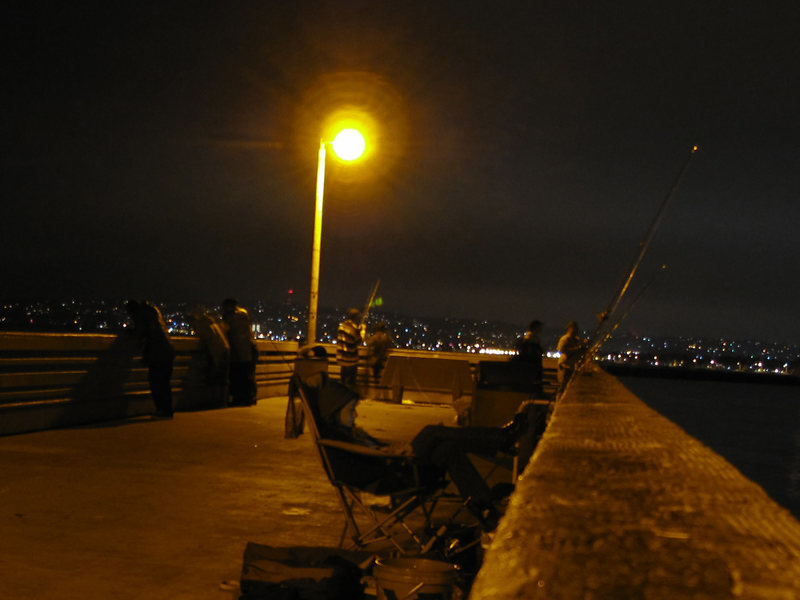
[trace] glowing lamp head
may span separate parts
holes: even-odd
[[[355,129],[343,129],[337,134],[332,143],[332,147],[337,156],[341,159],[347,161],[352,161],[361,157],[364,152],[366,145],[363,135]]]

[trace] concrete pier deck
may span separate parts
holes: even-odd
[[[285,397],[261,399],[257,406],[179,413],[169,422],[138,418],[79,427],[0,437],[0,598],[37,600],[102,598],[163,600],[230,600],[239,594],[221,583],[240,579],[243,552],[248,541],[275,546],[336,545],[343,522],[339,501],[326,478],[310,437],[288,440],[283,437]],[[470,596],[471,600],[528,598],[604,600],[696,598],[710,600],[733,598],[783,600],[800,598],[800,523],[727,462],[642,403],[614,378],[600,372],[578,379],[555,408],[550,426],[523,476],[495,536]],[[452,423],[454,411],[449,405],[395,405],[365,400],[359,408],[359,424],[387,439],[409,439],[426,423]]]
[[[344,520],[339,501],[326,477],[311,438],[283,439],[285,398],[267,398],[252,407],[176,413],[174,420],[156,421],[142,418],[10,436],[0,438],[0,599],[65,600],[112,598],[119,600],[228,600],[239,597],[237,591],[222,589],[221,582],[240,580],[243,552],[248,541],[275,546],[309,545],[336,546]],[[426,423],[451,423],[455,414],[451,406],[400,406],[364,400],[359,407],[359,423],[388,439],[409,439]]]
[[[520,481],[470,595],[471,600],[560,599],[612,600],[631,599],[661,600],[687,598],[710,600],[731,598],[783,600],[800,599],[800,523],[721,457],[634,397],[618,380],[600,371],[577,379],[556,406],[551,423]]]

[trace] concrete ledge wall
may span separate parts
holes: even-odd
[[[57,334],[0,333],[0,435],[82,424],[153,413],[147,380],[147,368],[141,361],[135,340],[127,335]],[[196,337],[173,337],[172,342],[177,351],[172,380],[174,403],[177,411],[222,406],[220,390],[209,386],[206,381],[207,354]],[[285,394],[292,363],[296,353],[296,343],[270,342],[259,341],[259,361],[256,371],[259,398]]]
[[[550,425],[517,486],[508,510],[497,531],[470,596],[471,600],[549,599],[591,599],[596,600],[701,598],[800,599],[800,523],[721,457],[634,397],[618,380],[600,371],[579,378],[556,405]]]
[[[153,413],[153,406],[147,381],[147,368],[141,361],[136,342],[131,335],[63,334],[0,332],[0,435],[77,425]],[[209,385],[206,378],[209,357],[197,337],[172,337],[176,355],[172,381],[173,399],[176,410],[190,410],[223,406],[225,391]],[[297,348],[297,343],[258,340],[259,360],[255,371],[259,398],[286,396]],[[421,358],[456,358],[469,361],[473,373],[478,362],[488,360],[506,361],[507,357],[470,354],[438,353],[392,349],[393,354]],[[388,397],[389,389],[377,390],[363,361],[359,373],[359,384],[365,395],[374,394],[378,397]],[[338,377],[338,367],[335,362],[335,345],[324,344],[331,359],[331,374]],[[548,362],[548,372],[554,370]]]

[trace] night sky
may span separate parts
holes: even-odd
[[[621,328],[644,334],[683,334],[800,343],[798,229],[800,222],[800,47],[798,3],[719,1],[690,2],[466,1],[356,1],[144,2],[13,2],[3,18],[2,299],[133,297],[217,304],[226,296],[281,302],[291,288],[298,303],[307,302],[318,144],[324,119],[342,105],[370,112],[377,126],[368,158],[349,167],[328,161],[319,304],[329,306],[361,305],[378,277],[385,309],[407,314],[501,320],[523,326],[534,317],[558,331],[572,318],[589,330],[623,279],[656,212],[694,145],[698,145],[627,297],[632,299],[648,285]]]

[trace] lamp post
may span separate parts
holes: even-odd
[[[339,132],[332,141],[320,140],[316,187],[316,205],[313,236],[308,323],[307,343],[313,344],[316,340],[319,288],[319,277],[324,187],[326,160],[326,145],[330,144],[338,157],[345,161],[353,161],[357,159],[363,154],[365,147],[365,142],[361,133],[354,129],[348,128]]]

